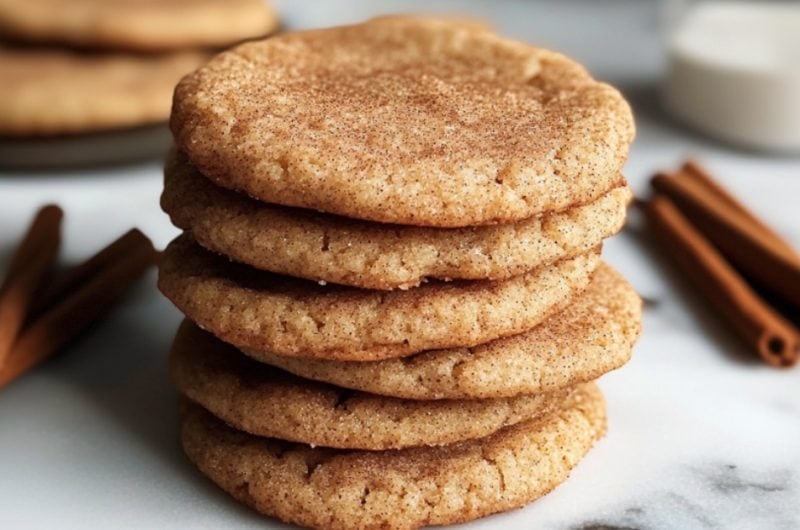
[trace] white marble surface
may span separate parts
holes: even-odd
[[[643,529],[664,528],[800,529],[800,368],[781,372],[756,363],[695,296],[629,229],[606,245],[606,259],[623,271],[650,302],[646,311],[643,336],[629,365],[603,379],[610,415],[610,431],[562,487],[530,507],[465,526],[469,528]],[[179,452],[175,394],[168,384],[163,360],[180,315],[156,293],[152,276],[131,295],[126,304],[63,355],[0,393],[0,528],[195,528],[280,528],[232,502],[195,473]],[[698,137],[669,122],[659,111],[655,86],[663,64],[658,37],[655,3],[634,1],[502,2],[319,2],[279,1],[290,27],[316,26],[358,20],[379,12],[408,11],[419,5],[435,11],[462,11],[485,16],[510,35],[556,48],[583,60],[597,76],[621,86],[636,107],[639,133],[626,171],[635,188],[643,193],[648,175],[656,169],[672,167],[689,154],[697,157],[799,248],[800,244],[800,160],[737,152]],[[135,224],[163,246],[175,233],[157,207],[161,179],[158,162],[120,168],[42,174],[0,173],[0,263],[4,262],[36,205],[55,199],[67,209],[64,260],[75,262]]]

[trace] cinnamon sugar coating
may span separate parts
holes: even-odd
[[[221,339],[238,347],[267,351],[281,355],[359,361],[405,356],[427,349],[474,345],[528,330],[565,305],[588,285],[592,273],[600,262],[599,251],[594,251],[505,280],[490,281],[432,282],[413,289],[384,292],[315,283],[267,273],[236,264],[202,249],[184,235],[172,242],[163,253],[159,270],[159,289],[188,317]]]
[[[216,186],[194,169],[184,156],[174,152],[168,158],[161,204],[175,225],[185,230],[203,247],[257,268],[307,279],[382,290],[413,288],[428,279],[505,279],[553,262],[589,251],[621,228],[631,193],[628,187],[616,188],[590,203],[510,224],[453,229],[388,225],[262,203]]]
[[[173,344],[170,362],[173,382],[184,395],[233,427],[252,434],[326,447],[378,450],[427,445],[434,446],[487,436],[504,427],[535,418],[554,410],[558,403],[569,396],[569,391],[501,399],[424,401],[399,399],[352,391],[331,385],[305,380],[274,367],[253,361],[188,321],[184,321]]]
[[[244,353],[303,377],[382,395],[414,399],[483,399],[552,392],[596,378],[627,363],[641,328],[641,300],[631,286],[617,273],[606,264],[601,264],[595,272],[588,288],[580,294],[562,311],[551,316],[530,331],[470,348],[458,348],[425,352],[409,357],[370,362],[347,363],[312,359],[297,359],[246,349]]]
[[[439,447],[422,447],[391,451],[359,451],[316,448],[269,438],[260,438],[234,430],[196,406],[187,406],[182,425],[183,449],[200,471],[239,501],[267,515],[308,528],[331,530],[358,528],[402,530],[463,522],[525,505],[546,494],[568,478],[570,472],[606,430],[606,411],[602,395],[594,383],[582,386],[554,412],[540,419],[519,423],[487,437]]]
[[[584,68],[562,55],[503,38],[470,26],[443,21],[398,17],[358,25],[285,34],[264,41],[248,43],[221,54],[182,81],[176,89],[171,125],[176,141],[202,173],[221,186],[241,191],[266,202],[309,208],[353,218],[410,225],[457,227],[514,221],[588,202],[624,184],[620,172],[635,131],[629,107],[616,90],[591,78]]]
[[[562,55],[499,37],[475,22],[390,15],[358,25],[294,33],[246,44],[220,54],[177,85],[170,124],[178,146],[167,162],[162,206],[183,233],[163,251],[158,287],[186,316],[171,350],[170,372],[185,398],[181,438],[185,452],[200,471],[242,503],[285,522],[318,529],[407,529],[463,522],[525,505],[558,486],[606,429],[605,403],[593,380],[627,362],[641,326],[641,301],[627,282],[600,260],[600,242],[621,228],[630,192],[620,172],[635,132],[629,108],[619,93]]]

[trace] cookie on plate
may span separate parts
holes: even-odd
[[[46,0],[0,0],[0,32],[4,37],[39,43],[55,43],[73,46],[134,51],[162,51],[198,47],[224,47],[244,40],[266,35],[278,26],[277,14],[265,0]]]
[[[423,447],[389,451],[360,451],[313,448],[306,445],[259,437],[236,431],[197,406],[187,405],[183,418],[182,439],[184,450],[200,471],[239,501],[263,513],[293,524],[319,529],[372,528],[414,529],[426,525],[439,525],[463,522],[525,505],[548,493],[565,480],[584,455],[605,432],[606,418],[603,398],[594,383],[583,386],[566,400],[557,411],[538,419],[516,424],[484,438],[438,447]]]
[[[72,134],[149,125],[166,121],[170,113],[171,94],[179,79],[205,62],[209,56],[204,52],[188,51],[157,55],[143,55],[34,48],[23,48],[0,45],[0,135],[19,137],[24,136]]]

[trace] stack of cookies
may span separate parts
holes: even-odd
[[[615,90],[592,79],[582,67],[562,55],[502,38],[476,24],[390,16],[353,26],[287,34],[220,54],[177,86],[171,123],[177,146],[167,164],[162,206],[183,233],[165,249],[160,269],[159,288],[188,318],[180,328],[171,353],[171,374],[185,400],[182,431],[183,449],[201,471],[238,500],[270,516],[311,528],[406,528],[462,522],[529,503],[557,486],[605,431],[604,400],[592,380],[628,361],[640,327],[640,300],[630,286],[600,259],[600,245],[622,226],[630,193],[620,172],[634,131],[629,107]]]
[[[113,0],[0,0],[0,135],[14,138],[47,135],[77,134],[140,126],[168,120],[173,88],[182,76],[200,66],[210,55],[209,50],[220,49],[247,39],[264,36],[276,28],[278,21],[275,13],[264,0],[173,0],[149,1]]]

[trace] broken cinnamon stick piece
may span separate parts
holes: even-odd
[[[90,278],[121,258],[136,252],[140,252],[152,244],[149,239],[140,230],[133,228],[84,262],[64,272],[55,278],[43,291],[30,311],[28,322],[34,320],[45,311],[67,296]]]
[[[726,319],[736,331],[765,361],[774,366],[787,367],[794,365],[800,356],[800,331],[773,309],[749,286],[745,280],[689,221],[669,198],[657,195],[654,199],[643,205],[643,209],[656,235],[663,243],[662,248],[671,255],[681,270],[708,301],[712,307]]]
[[[660,174],[653,177],[652,184],[656,191],[670,198],[699,231],[703,233],[732,264],[753,280],[800,310],[800,256],[779,236],[721,187],[696,163],[687,163],[680,172],[672,174]]]
[[[37,319],[25,327],[13,346],[5,367],[0,372],[0,388],[2,388],[46,359],[76,337],[100,317],[106,314],[113,304],[155,263],[157,254],[147,237],[138,237],[125,254],[119,254],[90,276],[80,285],[64,298],[48,309]]]
[[[4,282],[0,288],[0,370],[5,363],[11,351],[12,346],[34,302],[34,298],[41,289],[56,258],[60,244],[60,235],[63,212],[57,205],[47,205],[38,211],[28,231],[11,259]]]

